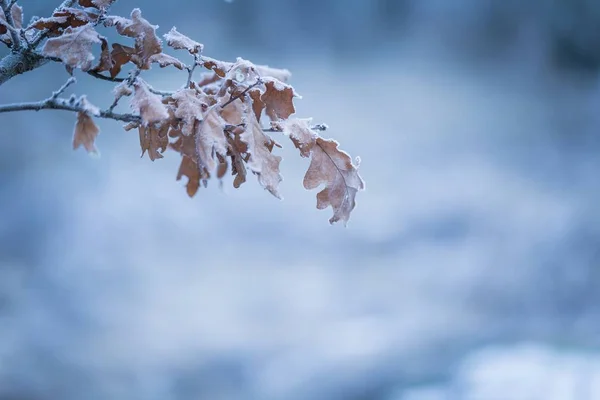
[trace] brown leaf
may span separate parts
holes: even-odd
[[[201,179],[206,185],[206,180],[209,179],[209,175],[205,169],[200,169],[198,165],[193,159],[193,157],[183,156],[178,172],[177,176],[177,180],[179,180],[184,176],[188,177],[188,181],[186,185],[186,190],[189,197],[193,197],[197,192],[200,186]]]
[[[174,26],[167,34],[163,35],[164,39],[167,41],[167,45],[175,49],[183,49],[187,50],[190,54],[196,54],[202,52],[203,48],[203,45],[193,40],[177,31]]]
[[[142,152],[141,156],[143,157],[144,153],[148,151],[149,158],[153,161],[157,159],[164,158],[162,154],[166,149],[168,145],[168,137],[167,135],[169,127],[168,123],[159,124],[142,125],[138,128],[141,148]]]
[[[110,73],[112,78],[116,77],[120,72],[123,65],[131,61],[132,55],[135,54],[135,49],[131,47],[125,46],[117,43],[113,43],[112,46],[111,57],[114,64],[110,71]]]
[[[318,136],[311,128],[312,119],[293,119],[272,123],[275,126],[285,134],[290,137],[296,148],[299,149],[302,157],[309,157],[316,143]]]
[[[106,16],[104,26],[115,26],[118,33],[124,36],[135,38],[135,53],[139,60],[138,66],[142,69],[150,69],[150,57],[156,54],[160,54],[162,51],[161,41],[156,35],[157,26],[150,24],[147,20],[143,18],[140,9],[137,8],[132,11],[130,19],[114,16]]]
[[[85,112],[77,112],[77,120],[74,131],[73,138],[73,149],[78,149],[82,144],[88,153],[98,154],[98,150],[95,146],[95,140],[99,132],[99,129],[89,114]]]
[[[273,147],[274,141],[264,133],[260,125],[253,112],[247,110],[245,114],[246,116],[246,131],[240,135],[240,140],[247,145],[247,152],[249,156],[247,163],[249,168],[258,178],[259,183],[272,194],[276,197],[282,199],[278,192],[278,186],[282,179],[279,170],[279,165],[282,158],[271,153]]]
[[[40,18],[29,27],[40,30],[48,29],[49,33],[54,35],[69,27],[74,28],[88,24],[90,22],[95,22],[99,15],[93,13],[87,12],[83,10],[75,8],[64,8],[54,12],[52,16],[47,18]]]
[[[152,55],[149,59],[149,63],[158,63],[161,68],[168,66],[173,66],[180,70],[187,68],[181,61],[176,58],[171,56],[164,53],[160,53]]]
[[[219,77],[224,78],[228,72],[234,64],[229,62],[225,62],[214,59],[207,57],[202,57],[202,61],[203,61],[202,65],[206,68],[215,72]]]
[[[364,182],[358,173],[357,167],[353,165],[350,156],[346,153],[338,149],[338,143],[333,139],[326,140],[318,137],[312,149],[312,160],[304,179],[304,187],[308,190],[314,189],[324,183],[325,188],[317,194],[317,209],[324,209],[331,205],[335,214],[328,221],[332,224],[341,220],[346,225],[351,213],[355,206],[355,197],[357,192],[365,188]]]
[[[108,48],[108,43],[106,39],[101,36],[101,54],[100,59],[98,65],[94,67],[93,71],[98,72],[108,71],[112,70],[114,66],[113,61],[112,55]]]
[[[265,103],[266,113],[272,120],[283,119],[288,119],[290,115],[295,114],[295,108],[293,102],[293,97],[299,97],[291,86],[272,78],[264,78],[265,84],[265,90],[261,97],[262,102]]]
[[[227,155],[227,140],[224,133],[224,127],[225,123],[220,115],[220,105],[216,104],[208,109],[203,115],[204,119],[198,126],[196,133],[196,148],[199,166],[204,167],[212,174],[217,168],[216,156],[220,155],[224,157]]]
[[[91,25],[85,25],[77,28],[67,28],[63,34],[55,38],[48,39],[41,51],[44,55],[61,59],[64,64],[71,68],[79,68],[85,71],[89,70],[95,57],[92,52],[93,43],[101,43],[101,37],[94,29]]]
[[[134,94],[131,101],[131,108],[139,113],[144,124],[151,124],[156,122],[160,122],[169,118],[169,115],[167,109],[163,103],[161,97],[158,95],[151,93],[145,81],[138,77],[133,84],[134,90]]]
[[[185,136],[190,136],[194,133],[196,121],[203,119],[203,112],[208,109],[208,100],[206,95],[198,94],[194,89],[181,89],[174,93],[172,97],[175,102],[175,109],[174,113],[175,117],[181,119],[183,123],[182,132]]]

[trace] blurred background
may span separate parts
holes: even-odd
[[[274,198],[252,179],[236,191],[228,178],[221,189],[216,181],[190,199],[175,178],[180,159],[174,152],[153,163],[140,155],[137,132],[123,132],[118,122],[100,121],[99,160],[70,148],[75,116],[62,110],[0,114],[0,313],[0,400],[92,399],[209,400],[583,400],[600,398],[600,210],[600,86],[600,3],[593,0],[196,0],[146,1],[118,0],[111,13],[127,16],[135,6],[164,34],[173,27],[205,44],[205,55],[228,61],[240,56],[259,64],[291,69],[293,86],[304,98],[297,102],[298,115],[331,126],[324,136],[337,138],[348,153],[362,158],[360,171],[367,183],[347,228],[327,224],[332,211],[317,211],[315,194],[302,189],[302,177],[308,165],[282,137],[282,202]],[[46,99],[67,77],[62,66],[49,65],[0,86],[0,103]],[[110,105],[112,85],[80,74],[68,93],[83,94],[102,109]],[[185,72],[152,70],[144,77],[158,89],[173,90],[185,83]],[[49,15],[58,1],[21,1],[26,17]]]

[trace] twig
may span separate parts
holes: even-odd
[[[21,45],[21,41],[19,37],[19,33],[16,28],[15,23],[11,10],[14,3],[7,0],[1,0],[0,6],[3,10],[6,21],[8,26],[7,27],[10,32],[12,43],[12,47],[13,51],[20,49]]]
[[[311,126],[310,129],[316,131],[325,131],[328,129],[328,125],[324,124],[318,124]],[[263,132],[282,132],[282,130],[271,127],[272,128],[267,128],[263,129]]]
[[[186,85],[186,88],[189,88],[191,84],[193,76],[193,74],[196,68],[199,64],[200,63],[200,59],[198,55],[196,54],[194,54],[194,63],[191,67],[187,69],[188,71],[188,77]]]
[[[49,100],[55,100],[71,85],[75,83],[76,83],[76,78],[71,76],[58,90],[53,92]]]
[[[0,105],[0,113],[19,111],[37,111],[49,109],[56,110],[62,110],[76,112],[88,112],[82,106],[70,103],[68,99],[56,98],[58,99],[49,99],[37,102],[21,103],[10,104],[4,105]],[[115,120],[125,122],[140,122],[142,117],[132,114],[121,114],[112,112],[107,110],[108,111],[101,111],[95,116],[102,118]]]
[[[256,82],[237,95],[236,96],[232,96],[227,102],[222,105],[221,104],[221,108],[225,108],[228,105],[232,103],[236,100],[242,97],[250,90],[260,84],[263,83],[262,79],[259,77]]]
[[[114,77],[107,76],[95,71],[86,71],[89,75],[99,79],[102,80],[119,83],[124,81],[128,78],[122,78]]]
[[[67,88],[76,82],[75,77],[70,77],[58,90],[54,91],[50,97],[44,100],[36,102],[29,102],[0,105],[0,113],[19,111],[38,111],[47,109],[71,111],[76,112],[90,112],[89,108],[84,107],[73,95],[70,99],[58,98]],[[141,121],[140,116],[131,114],[117,114],[110,109],[105,111],[99,111],[96,116],[103,118],[116,120],[126,122],[137,122]]]
[[[18,0],[11,0],[8,6],[9,11],[11,11],[13,6],[15,5]]]

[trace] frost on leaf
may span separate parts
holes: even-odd
[[[114,67],[113,59],[111,53],[108,48],[108,43],[105,38],[101,37],[101,52],[100,59],[97,66],[92,70],[96,72],[110,71]]]
[[[278,170],[282,158],[271,153],[275,143],[271,138],[264,133],[260,124],[256,118],[253,112],[248,111],[245,113],[246,121],[246,125],[245,132],[240,135],[240,140],[247,145],[247,152],[249,156],[247,165],[252,172],[258,176],[258,180],[261,185],[277,198],[281,198],[278,192],[279,183],[283,180]]]
[[[120,72],[123,65],[127,64],[131,59],[133,54],[135,54],[135,49],[131,47],[125,46],[117,43],[113,43],[112,46],[111,57],[113,64],[112,68],[110,69],[110,73],[112,78],[116,77]]]
[[[207,169],[210,174],[214,173],[221,162],[217,156],[225,157],[227,154],[227,140],[224,133],[224,122],[220,115],[220,105],[216,104],[209,108],[203,115],[204,119],[198,126],[196,134],[196,148],[198,160],[198,165]]]
[[[83,146],[88,153],[98,154],[98,150],[95,146],[95,140],[99,132],[99,129],[91,117],[87,112],[77,112],[77,119],[73,136],[73,150]]]
[[[308,118],[309,119],[295,119],[271,123],[278,130],[280,130],[289,137],[297,149],[299,149],[302,157],[309,157],[316,143],[318,136],[311,128],[312,119]]]
[[[198,94],[194,89],[181,89],[173,94],[172,98],[175,103],[175,109],[174,113],[175,117],[181,119],[182,123],[182,133],[186,136],[191,136],[194,132],[196,121],[199,121],[203,119],[203,110],[207,110],[208,106],[207,96]]]
[[[79,68],[85,71],[89,70],[95,57],[92,52],[92,47],[94,43],[101,43],[101,37],[94,29],[91,25],[85,25],[77,28],[67,28],[63,34],[57,37],[48,39],[41,51],[44,55],[61,59],[63,63],[72,68]]]
[[[265,91],[260,98],[264,104],[266,109],[266,113],[272,120],[283,119],[285,120],[295,113],[295,108],[293,102],[293,98],[297,96],[292,87],[275,79],[269,78],[265,78]]]
[[[145,81],[139,78],[137,78],[133,85],[134,89],[134,94],[131,101],[131,108],[139,113],[144,124],[150,124],[168,119],[169,115],[167,109],[163,103],[161,97],[155,94],[151,93],[149,88]]]
[[[326,187],[317,194],[317,209],[324,209],[331,205],[335,214],[328,220],[331,224],[341,220],[346,224],[355,205],[355,197],[357,192],[364,189],[364,182],[358,173],[357,167],[353,165],[350,156],[346,153],[338,149],[338,143],[331,139],[327,140],[317,137],[311,151],[312,159],[309,168],[304,178],[304,187],[308,190],[315,189],[323,183]]]
[[[202,52],[203,48],[203,45],[193,40],[177,31],[174,26],[168,33],[163,36],[166,41],[167,41],[167,45],[175,49],[183,49],[187,50],[190,54],[196,54]]]
[[[162,47],[160,39],[157,37],[155,32],[158,27],[150,24],[147,20],[143,18],[140,9],[136,7],[131,14],[131,19],[114,16],[106,16],[104,23],[105,26],[115,26],[118,33],[124,36],[134,38],[135,40],[135,54],[138,60],[137,66],[142,69],[150,69],[150,58],[154,55],[162,53]]]
[[[156,123],[148,125],[144,124],[138,127],[139,136],[142,153],[142,157],[147,150],[148,152],[149,158],[153,161],[157,159],[163,158],[162,153],[168,148],[168,133],[169,125],[165,123],[163,124]]]
[[[12,40],[8,32],[7,26],[8,26],[4,13],[0,11],[0,41],[4,41],[10,44]],[[11,10],[12,17],[15,24],[14,28],[21,29],[23,20],[23,14],[22,7],[16,4],[14,4]]]
[[[184,70],[185,66],[181,61],[176,58],[169,55],[162,53],[152,55],[149,59],[149,63],[158,63],[161,68],[169,66],[173,66],[180,70]]]
[[[34,22],[30,27],[35,29],[42,30],[47,29],[49,34],[52,36],[60,35],[63,30],[69,27],[74,28],[82,26],[97,20],[98,16],[97,14],[74,8],[63,8],[63,9],[55,11],[51,17],[45,18],[41,18]]]

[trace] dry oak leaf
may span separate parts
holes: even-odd
[[[184,136],[189,136],[193,135],[195,129],[196,121],[201,121],[203,118],[203,113],[208,109],[209,101],[206,95],[197,93],[194,89],[180,89],[172,95],[172,98],[175,102],[175,108],[174,113],[175,117],[181,119],[183,125],[181,130]]]
[[[187,50],[190,54],[197,54],[203,51],[203,45],[193,40],[177,31],[174,26],[168,33],[163,35],[163,38],[167,41],[167,45],[175,49],[183,49]]]
[[[91,25],[86,25],[76,28],[68,28],[58,37],[48,39],[41,51],[44,55],[61,59],[63,63],[72,68],[79,68],[85,71],[89,70],[95,57],[92,52],[92,47],[94,43],[101,43],[101,37],[94,29]]]
[[[143,18],[140,9],[136,8],[131,13],[131,19],[115,16],[107,16],[104,21],[104,26],[115,26],[118,33],[124,36],[135,38],[135,53],[140,61],[138,67],[142,69],[150,69],[150,57],[154,55],[162,53],[162,46],[161,41],[156,35],[157,26],[150,24],[147,20]]]
[[[114,78],[121,72],[122,66],[131,61],[132,57],[135,53],[135,49],[131,47],[122,45],[118,43],[113,43],[112,45],[111,58],[113,62],[113,66],[110,70],[111,77]]]
[[[131,108],[139,113],[144,124],[150,124],[167,120],[169,117],[169,113],[160,96],[155,94],[151,93],[149,88],[145,81],[138,77],[133,84],[134,94],[131,100]]]
[[[149,158],[153,161],[157,159],[164,158],[162,154],[168,146],[168,137],[169,123],[157,124],[143,125],[138,127],[141,150],[142,150],[141,157],[143,157],[144,153],[148,151]]]
[[[108,48],[108,43],[105,38],[101,37],[101,52],[100,59],[97,66],[92,71],[98,72],[109,71],[113,69],[114,65],[113,59],[111,53]]]
[[[218,103],[208,108],[203,115],[203,119],[198,125],[195,133],[196,143],[196,148],[198,160],[198,165],[207,169],[210,174],[215,172],[219,164],[216,159],[218,154],[222,157],[227,157],[227,148],[228,146],[224,131],[225,123],[220,115],[221,106]]]
[[[297,149],[299,149],[302,157],[309,157],[316,143],[317,138],[319,137],[311,128],[312,118],[301,119],[297,119],[273,122],[272,125],[276,130],[280,130],[291,139]]]
[[[187,68],[181,61],[176,58],[171,56],[164,53],[158,53],[160,54],[155,54],[150,57],[148,61],[150,63],[158,63],[161,68],[169,66],[173,66],[180,70]]]
[[[327,140],[317,137],[311,153],[312,157],[310,166],[305,175],[303,185],[308,190],[314,189],[325,183],[325,188],[317,194],[317,209],[324,209],[331,205],[334,213],[328,222],[332,224],[341,220],[346,225],[351,213],[355,206],[355,197],[357,192],[365,188],[364,182],[358,173],[357,167],[353,165],[350,156],[346,153],[338,149],[338,143],[331,139]]]
[[[77,113],[77,119],[73,136],[73,149],[77,149],[82,145],[88,153],[97,154],[98,150],[95,146],[95,139],[99,133],[99,129],[90,115],[86,112],[80,112]]]
[[[259,183],[267,190],[276,197],[282,199],[278,192],[279,183],[283,180],[279,172],[279,165],[282,159],[281,157],[273,155],[271,152],[275,143],[269,136],[264,133],[260,124],[252,111],[247,110],[245,114],[245,121],[246,125],[245,132],[240,135],[240,140],[247,145],[247,152],[249,155],[247,162],[248,167],[258,178]]]
[[[300,98],[300,96],[296,94],[292,86],[286,84],[276,79],[267,77],[262,79],[264,80],[264,93],[261,94],[260,99],[264,103],[266,114],[273,120],[284,119],[282,120],[288,119],[291,115],[295,113],[295,108],[293,102],[294,97]]]
[[[22,29],[23,15],[22,7],[14,3],[11,10],[11,14],[15,25],[14,28],[18,29]],[[11,39],[10,35],[3,35],[8,33],[8,29],[7,28],[8,24],[5,17],[4,13],[0,11],[0,40],[6,40],[11,43]]]
[[[34,22],[29,28],[32,28],[40,30],[48,29],[50,34],[59,34],[64,29],[70,27],[74,28],[88,24],[89,22],[93,22],[97,20],[98,16],[99,15],[76,8],[64,8],[54,12],[51,17],[45,18],[41,18]]]
[[[189,197],[193,197],[197,192],[200,187],[200,183],[201,179],[206,185],[206,181],[209,177],[205,170],[201,171],[198,165],[191,157],[187,156],[183,156],[177,175],[178,182],[185,175],[188,179],[186,186],[186,191]]]

